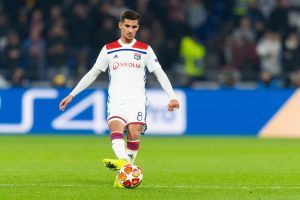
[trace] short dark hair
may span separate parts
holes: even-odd
[[[120,21],[122,22],[126,19],[133,20],[138,20],[139,22],[140,17],[138,13],[132,10],[127,10],[123,11],[120,17]]]

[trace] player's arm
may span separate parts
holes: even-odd
[[[92,68],[89,72],[85,74],[85,75],[79,82],[69,95],[62,100],[59,105],[59,109],[63,111],[64,111],[67,105],[72,101],[74,97],[85,89],[93,82],[94,82],[100,73],[106,71],[108,64],[106,55],[106,49],[107,48],[103,47],[98,57],[96,62]]]
[[[172,111],[179,108],[179,103],[175,95],[174,91],[170,82],[166,74],[162,69],[163,68],[158,68],[154,70],[154,73],[158,80],[160,84],[166,93],[167,93],[170,100],[168,106],[168,110],[171,111]]]
[[[179,108],[179,102],[176,97],[171,84],[167,76],[163,70],[162,69],[154,52],[150,46],[149,46],[147,50],[148,52],[148,59],[146,63],[149,72],[154,72],[154,73],[163,89],[167,93],[169,97],[168,110],[171,111],[172,111]]]

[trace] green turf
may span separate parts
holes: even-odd
[[[83,136],[48,136],[0,136],[0,199],[8,200],[29,199],[73,199],[157,199],[285,199],[300,199],[300,140],[291,140],[244,138],[218,138],[196,137],[143,137],[141,148],[136,163],[144,170],[144,179],[140,187],[132,190],[113,188],[113,181],[115,173],[104,168],[101,162],[102,158],[113,157],[109,137]]]

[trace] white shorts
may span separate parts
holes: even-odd
[[[126,131],[129,124],[141,124],[142,126],[142,132],[143,132],[147,129],[146,120],[147,105],[145,99],[140,99],[136,98],[138,99],[132,99],[124,101],[109,101],[108,103],[107,116],[107,121],[108,123],[113,120],[117,120],[122,122],[126,127]]]

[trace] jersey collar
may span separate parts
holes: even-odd
[[[122,47],[131,47],[135,44],[136,40],[137,39],[133,39],[131,43],[127,44],[122,42],[122,40],[120,39],[118,40],[119,44],[121,44]]]

